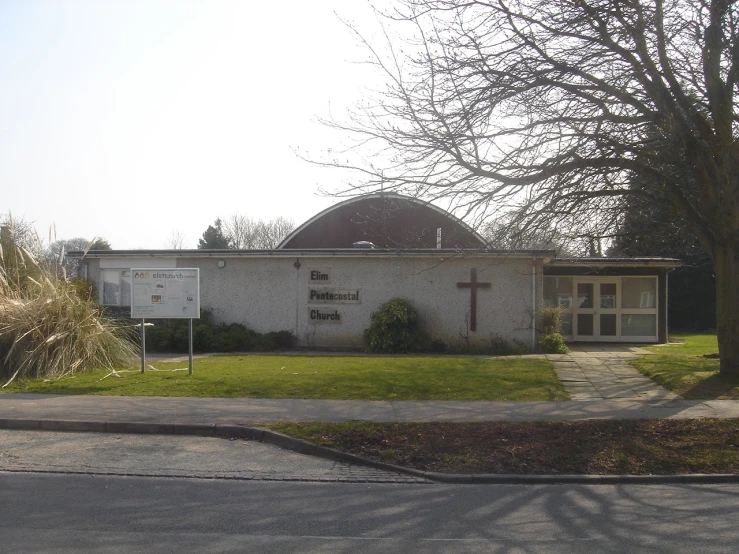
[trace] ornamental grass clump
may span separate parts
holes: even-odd
[[[3,387],[16,379],[41,377],[56,378],[85,370],[119,367],[133,363],[138,349],[128,338],[130,325],[106,317],[89,294],[80,294],[81,288],[69,281],[57,277],[56,272],[37,262],[28,250],[4,239],[0,253],[0,377],[5,383]]]

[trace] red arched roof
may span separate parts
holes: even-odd
[[[437,247],[437,229],[441,228],[442,248],[483,248],[486,241],[460,220],[444,210],[422,201],[392,193],[382,193],[362,196],[339,203],[323,211],[304,223],[283,240],[278,249],[351,248],[355,242],[369,241],[379,248],[399,248],[408,249]]]

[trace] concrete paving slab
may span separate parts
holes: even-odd
[[[649,352],[641,348],[616,345],[586,345],[572,348],[568,355],[560,355],[556,358],[549,358],[558,377],[573,400],[604,398],[632,398],[636,400],[647,398],[676,398],[674,394],[667,391],[629,365],[627,360],[636,358],[640,352]],[[584,389],[581,385],[586,381],[592,385],[596,391]]]
[[[360,401],[309,401],[289,400],[217,399],[144,397],[124,397],[10,394],[0,394],[0,428],[8,428],[15,421],[37,424],[50,421],[133,422],[179,425],[198,424],[252,425],[274,421],[417,421],[511,421],[643,418],[691,418],[698,417],[739,418],[739,401],[703,401],[679,399],[667,401],[647,401],[638,398],[623,400],[597,400],[586,402],[470,402],[430,401],[368,402]]]
[[[173,423],[249,424],[257,422],[295,421],[394,421],[395,417],[392,403],[388,401],[369,401],[358,403],[353,401],[331,400],[238,399],[175,397],[138,397],[20,394],[0,394],[0,417],[12,417],[18,414],[43,414],[44,419],[71,419],[89,421],[131,421],[138,422],[165,421]]]

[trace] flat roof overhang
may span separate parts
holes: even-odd
[[[625,268],[642,267],[665,268],[674,268],[682,266],[682,261],[674,258],[642,257],[634,258],[553,258],[548,264],[548,268],[578,267],[599,268]]]
[[[229,249],[207,250],[194,249],[190,250],[108,250],[72,251],[67,253],[68,257],[77,259],[114,258],[143,258],[147,257],[176,258],[281,258],[306,257],[388,258],[411,257],[427,258],[431,257],[447,259],[487,257],[504,258],[530,258],[543,259],[545,263],[549,263],[556,251],[551,250],[499,250],[477,249],[372,249],[353,248],[351,249],[286,249],[264,250],[239,250]]]

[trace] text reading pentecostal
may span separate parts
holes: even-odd
[[[314,289],[310,288],[308,303],[319,303],[324,304],[328,303],[333,304],[360,304],[360,290],[358,289],[349,290],[337,289]]]

